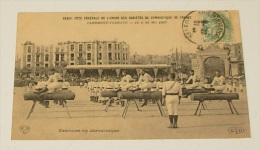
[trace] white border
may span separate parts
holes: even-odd
[[[260,9],[260,1],[240,1],[242,0],[230,1],[225,0],[217,1],[193,1],[195,0],[174,2],[170,1],[151,1],[146,0],[141,2],[133,1],[92,1],[94,2],[86,1],[26,1],[22,2],[16,1],[0,1],[0,18],[1,16],[0,25],[0,47],[1,53],[0,58],[0,77],[1,75],[0,85],[1,89],[0,94],[0,110],[1,114],[0,119],[0,136],[1,140],[0,147],[1,150],[17,149],[17,150],[54,149],[118,149],[147,149],[151,150],[164,149],[193,149],[228,150],[232,149],[241,150],[260,150],[260,142],[260,116],[259,112],[260,108],[259,88],[260,80],[259,68],[260,64],[259,57],[259,43],[260,23],[259,19]],[[247,84],[249,106],[251,133],[252,138],[246,139],[238,139],[186,140],[160,140],[112,141],[11,141],[12,108],[13,92],[14,61],[15,57],[17,16],[17,12],[88,12],[111,11],[178,11],[189,10],[239,10],[242,34],[242,40],[244,52],[246,78]]]

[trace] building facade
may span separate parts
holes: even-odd
[[[237,44],[228,45],[228,44],[220,46],[216,44],[211,44],[207,47],[204,49],[202,48],[197,50],[196,55],[194,55],[191,59],[191,67],[200,78],[200,79],[204,79],[204,77],[209,76],[214,76],[216,70],[220,70],[221,74],[227,77],[229,76],[244,75],[244,63],[243,56],[242,43],[235,43]]]
[[[129,46],[126,42],[110,41],[105,41],[73,42],[69,41],[65,42],[61,42],[56,45],[43,46],[38,46],[31,42],[27,40],[22,46],[22,63],[21,67],[33,67],[31,68],[39,67],[53,67],[71,65],[91,65],[114,64],[130,64],[130,57],[129,59],[130,53]]]

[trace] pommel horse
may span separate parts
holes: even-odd
[[[67,107],[66,102],[68,100],[74,100],[75,98],[75,93],[69,90],[61,90],[53,93],[45,93],[37,94],[33,92],[28,92],[24,94],[24,100],[27,101],[33,101],[33,103],[29,113],[26,119],[28,119],[33,112],[37,101],[38,102],[39,102],[43,100],[47,101],[54,100],[58,100],[62,101],[63,105],[63,108],[64,106],[70,119],[71,117],[69,111]]]
[[[130,101],[133,100],[134,100],[138,111],[141,111],[138,106],[136,100],[139,99],[150,99],[155,100],[159,109],[161,116],[163,116],[165,115],[163,110],[161,106],[158,101],[160,101],[161,98],[162,100],[162,92],[160,91],[120,91],[122,92],[118,92],[118,95],[117,93],[119,99],[125,99],[127,100],[124,111],[123,112],[122,117],[125,118],[126,116]]]
[[[195,101],[199,101],[199,103],[196,110],[194,115],[197,115],[197,113],[200,107],[200,110],[199,115],[201,114],[201,110],[203,106],[204,101],[209,100],[225,100],[227,101],[232,114],[234,114],[234,110],[236,114],[239,115],[239,114],[232,102],[232,100],[239,100],[239,95],[236,93],[193,93],[195,94],[191,94],[191,100]]]

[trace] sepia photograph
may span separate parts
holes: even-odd
[[[17,27],[14,78],[12,125],[11,140],[128,140],[151,139],[220,139],[247,138],[251,137],[246,83],[239,11],[235,10],[223,10],[205,11],[199,10],[195,11],[146,11],[122,12],[19,12],[17,18]]]

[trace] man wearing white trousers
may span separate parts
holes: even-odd
[[[178,118],[178,108],[179,98],[180,98],[182,94],[181,85],[179,82],[175,81],[175,75],[174,73],[170,73],[168,76],[169,81],[167,81],[163,84],[162,95],[165,99],[166,105],[168,112],[170,123],[169,129],[170,128],[178,128],[177,124]]]
[[[225,91],[226,86],[225,85],[225,77],[221,75],[219,70],[216,71],[216,76],[214,78],[211,84],[212,87],[213,85],[213,89],[214,88],[216,92],[221,93],[224,89]]]

